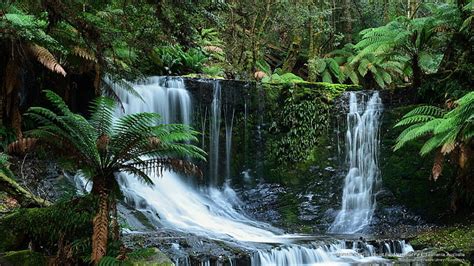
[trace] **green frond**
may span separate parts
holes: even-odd
[[[446,118],[441,120],[441,123],[438,124],[434,130],[434,134],[439,134],[444,133],[448,131],[452,131],[457,129],[458,125],[454,123],[454,118],[452,117],[450,118]]]
[[[424,115],[428,116],[437,117],[435,118],[441,117],[446,113],[444,109],[434,106],[420,106],[415,108],[403,116],[403,119],[411,116],[420,115]]]
[[[363,77],[367,74],[368,68],[368,67],[370,63],[367,59],[362,59],[359,64],[358,68],[359,74]]]
[[[460,105],[466,105],[474,103],[474,91],[471,91],[456,101],[457,104]]]
[[[328,83],[333,83],[333,82],[330,72],[326,69],[322,74],[322,81]]]
[[[407,143],[415,140],[425,136],[429,134],[432,134],[437,125],[441,122],[441,119],[434,119],[427,122],[422,122],[415,124],[414,124],[407,128],[398,136],[396,145],[394,146],[394,150],[397,150],[406,145]]]
[[[112,99],[105,97],[99,97],[93,101],[90,106],[91,119],[90,120],[91,125],[97,130],[99,136],[106,135],[110,136],[112,133],[112,126],[114,118],[114,114],[116,107],[115,103]]]
[[[119,170],[133,175],[139,180],[144,183],[148,185],[153,185],[154,183],[150,177],[149,174],[146,173],[148,168],[141,169],[138,167],[134,165],[123,165]]]
[[[425,142],[425,143],[420,150],[420,155],[423,156],[424,156],[428,154],[432,151],[436,149],[441,147],[444,143],[443,142],[444,136],[440,135],[434,135],[434,136]]]
[[[405,126],[419,123],[431,121],[431,120],[435,119],[435,117],[427,115],[413,115],[411,116],[410,116],[402,118],[403,119],[394,126],[396,127]]]
[[[375,80],[380,87],[383,88],[385,87],[385,83],[382,75],[381,72],[378,71],[377,72],[375,67],[373,67],[370,69],[371,71],[374,75]]]
[[[60,114],[65,115],[72,115],[72,113],[67,105],[61,97],[52,91],[49,90],[45,90],[46,97],[60,113]]]

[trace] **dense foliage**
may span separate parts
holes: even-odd
[[[442,173],[444,157],[450,155],[453,159],[453,163],[457,163],[459,170],[453,189],[452,209],[457,209],[460,199],[470,205],[474,205],[474,199],[473,195],[474,187],[474,180],[472,172],[473,156],[474,118],[474,92],[470,92],[455,102],[448,103],[447,110],[433,106],[420,106],[407,113],[395,127],[408,127],[399,134],[394,150],[397,150],[411,142],[418,139],[426,140],[420,150],[420,154],[424,156],[435,150],[437,151],[431,177],[435,182]]]

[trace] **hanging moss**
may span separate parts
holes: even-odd
[[[269,121],[268,134],[266,138],[266,150],[265,167],[269,176],[280,176],[283,172],[286,177],[302,174],[311,165],[327,161],[328,156],[326,147],[328,134],[330,130],[330,118],[334,100],[347,90],[360,89],[356,86],[324,83],[299,83],[295,84],[286,84],[274,85],[266,84],[264,88],[269,104]]]

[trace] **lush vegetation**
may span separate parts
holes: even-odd
[[[417,0],[353,1],[305,0],[294,3],[290,1],[181,1],[111,0],[89,1],[30,0],[20,1],[7,0],[0,4],[0,179],[0,232],[8,233],[10,242],[0,242],[0,251],[26,249],[29,242],[33,250],[57,258],[56,263],[99,263],[101,258],[114,264],[121,256],[116,204],[121,195],[115,174],[127,171],[146,184],[153,184],[150,172],[168,169],[194,175],[202,174],[192,160],[204,160],[205,152],[193,145],[199,133],[185,125],[159,125],[160,116],[149,113],[141,113],[114,119],[114,111],[121,106],[117,91],[110,84],[117,83],[133,97],[140,97],[125,80],[136,80],[151,75],[173,75],[251,81],[263,95],[272,124],[262,128],[267,138],[266,151],[259,146],[246,148],[246,152],[265,152],[269,179],[283,183],[299,183],[287,175],[310,175],[308,167],[333,168],[323,159],[328,156],[331,103],[345,90],[380,89],[391,95],[403,95],[410,110],[404,109],[400,119],[392,119],[388,135],[397,140],[387,142],[394,150],[388,161],[395,164],[388,176],[394,176],[405,170],[418,178],[427,178],[420,186],[434,186],[433,191],[442,191],[436,202],[450,202],[452,212],[471,212],[474,205],[474,92],[474,50],[474,2],[465,0]],[[68,197],[51,203],[25,188],[9,167],[15,157],[27,153],[40,158],[55,158],[63,171],[79,171],[94,184],[90,195]],[[282,211],[289,227],[297,220],[292,196],[287,196]],[[410,156],[418,151],[421,156],[434,159],[430,177],[410,168],[426,165],[423,158]],[[396,178],[386,181],[390,187],[401,186],[394,194],[404,195],[407,182]],[[38,252],[6,253],[10,260],[28,254],[36,260],[43,260]],[[256,126],[258,117],[250,115],[247,121],[236,120],[236,127]],[[234,139],[248,145],[248,131]],[[416,207],[420,209],[429,202],[416,201]],[[234,157],[244,166],[244,154]],[[424,237],[419,242],[429,243]],[[451,199],[443,198],[449,192]]]

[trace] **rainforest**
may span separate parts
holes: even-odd
[[[0,266],[84,265],[229,266],[332,265],[473,265],[474,257],[474,1],[468,0],[181,0],[1,0],[0,9]]]

